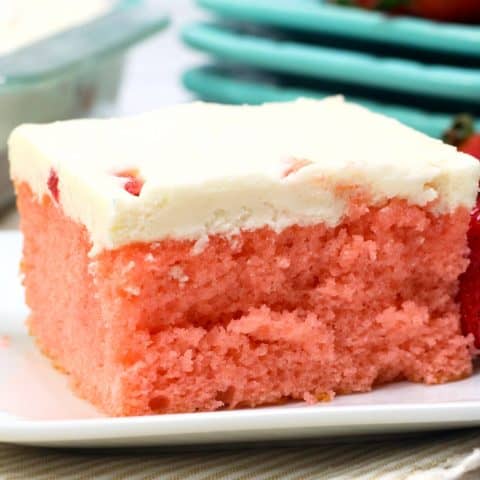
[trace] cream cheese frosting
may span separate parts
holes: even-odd
[[[85,225],[92,239],[92,254],[136,241],[153,241],[166,237],[195,239],[201,241],[211,234],[233,235],[241,229],[253,229],[268,226],[278,231],[293,224],[307,225],[319,222],[334,226],[340,222],[349,201],[338,191],[347,186],[358,186],[370,194],[373,203],[396,197],[421,206],[429,204],[440,213],[454,211],[458,206],[472,207],[475,201],[480,170],[478,161],[437,140],[432,139],[393,120],[345,101],[339,96],[320,101],[301,99],[295,102],[267,104],[260,106],[229,106],[201,103],[180,105],[130,118],[102,120],[76,120],[43,125],[24,125],[15,129],[9,141],[12,180],[16,182],[27,182],[37,196],[50,195],[47,183],[52,170],[57,173],[61,205],[65,214]],[[138,197],[124,190],[125,180],[116,175],[126,170],[136,170],[145,183]]]

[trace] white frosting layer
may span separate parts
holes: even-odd
[[[335,187],[358,185],[370,193],[373,202],[398,197],[423,206],[435,200],[435,210],[448,213],[459,206],[472,207],[476,196],[480,167],[477,161],[451,147],[408,128],[397,122],[335,97],[322,101],[304,100],[288,103],[238,107],[199,103],[166,108],[160,111],[126,119],[68,121],[45,125],[22,125],[13,132],[10,139],[11,176],[16,182],[26,181],[37,195],[49,194],[46,181],[52,168],[58,173],[61,204],[65,213],[87,227],[93,243],[92,253],[136,241],[151,241],[165,237],[201,239],[211,233],[234,234],[240,229],[252,229],[267,225],[278,231],[292,224],[306,225],[322,221],[332,227],[340,222],[348,201]],[[123,189],[124,181],[113,174],[128,169],[137,169],[145,183],[138,198]],[[288,167],[299,160],[307,165],[285,177]]]
[[[5,54],[36,41],[87,21],[94,17],[106,12],[111,7],[111,2],[107,0],[0,0],[0,55]]]

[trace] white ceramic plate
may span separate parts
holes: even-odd
[[[430,387],[403,383],[380,388],[371,393],[339,397],[331,403],[308,406],[302,404],[235,411],[122,418],[110,418],[103,416],[86,402],[75,397],[69,390],[66,376],[54,370],[36,349],[23,326],[27,312],[17,274],[21,243],[20,235],[15,232],[0,233],[0,430],[0,441],[43,446],[86,447],[177,445],[340,437],[361,434],[377,434],[411,432],[472,426],[480,426],[480,372],[469,379],[447,385]]]

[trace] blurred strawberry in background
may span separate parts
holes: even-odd
[[[461,114],[456,117],[453,122],[451,128],[444,133],[443,138],[444,142],[456,146],[461,151],[469,154],[479,159],[480,159],[480,132],[475,132],[475,125],[474,118],[467,114]]]
[[[480,22],[480,0],[330,0],[331,3],[350,6],[356,6],[361,8],[382,10],[397,14],[404,14],[417,16],[441,21],[473,23]]]
[[[480,159],[480,133],[476,133],[471,135],[459,148],[460,151],[464,152],[476,157],[476,158]]]

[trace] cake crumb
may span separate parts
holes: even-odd
[[[181,285],[182,284],[186,283],[189,279],[188,275],[186,275],[182,267],[176,265],[172,267],[171,266],[169,273],[171,278],[178,281]]]
[[[127,286],[123,288],[123,291],[133,296],[139,296],[140,294],[140,289],[139,287],[131,286]]]
[[[236,252],[240,251],[241,247],[243,246],[243,242],[240,236],[238,235],[236,236],[232,236],[229,238],[230,244],[230,246],[233,252]]]
[[[154,262],[154,257],[152,253],[149,253],[145,255],[145,261],[150,263]]]
[[[318,402],[331,402],[334,398],[335,396],[333,392],[324,392],[320,394],[315,395]]]
[[[321,402],[321,403],[333,401],[334,395],[332,392],[324,392],[317,394],[312,394],[309,392],[305,392],[303,396],[304,401],[308,404],[312,405]]]
[[[288,258],[284,257],[281,257],[277,259],[277,264],[279,268],[283,269],[287,269],[290,265],[290,261]]]
[[[88,263],[87,270],[89,274],[94,278],[98,270],[98,262],[93,262]]]
[[[132,270],[135,266],[135,262],[132,260],[130,261],[129,261],[122,271],[123,274],[125,274]]]
[[[201,254],[205,249],[209,242],[209,239],[207,235],[202,235],[194,244],[191,249],[190,254],[194,256],[197,255]]]

